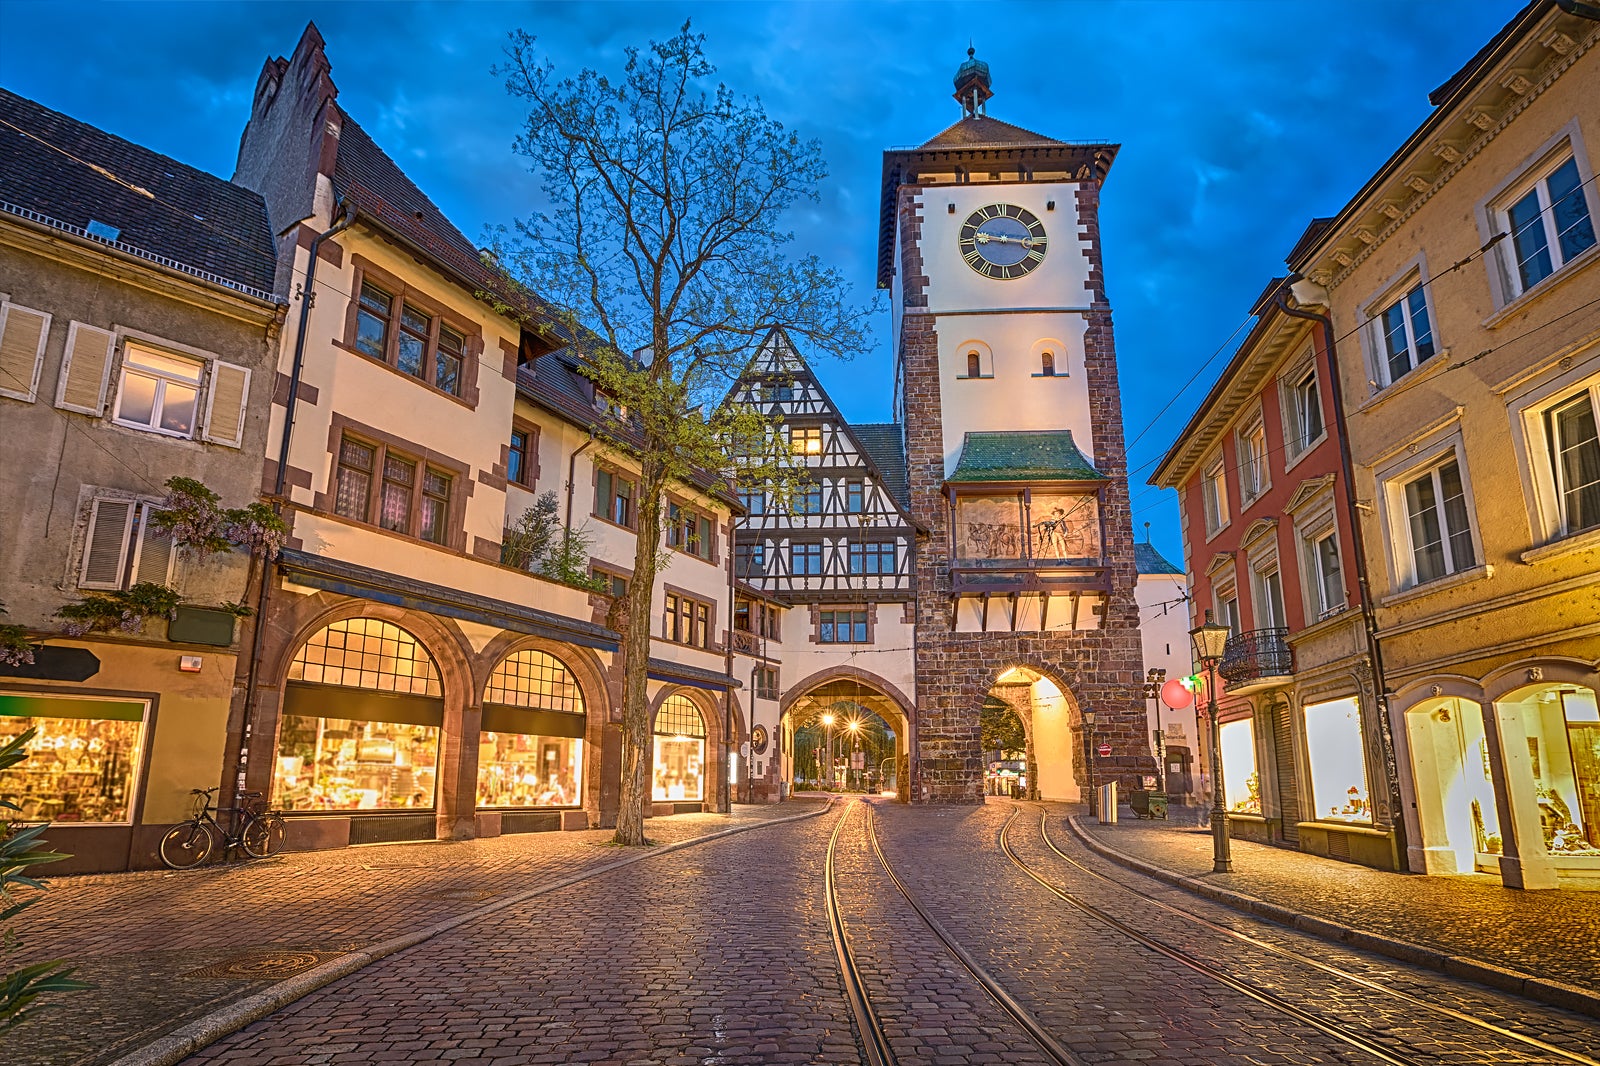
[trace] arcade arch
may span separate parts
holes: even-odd
[[[780,703],[780,727],[782,779],[787,787],[855,787],[908,799],[911,704],[893,684],[865,671],[835,667],[815,674],[790,688]],[[854,761],[846,757],[860,751],[861,758]]]
[[[1002,701],[1013,709],[1022,723],[1027,741],[1025,789],[1029,798],[1075,802],[1082,800],[1084,789],[1078,777],[1085,755],[1083,748],[1086,739],[1079,721],[1079,710],[1075,701],[1057,681],[1040,670],[1026,665],[1012,665],[999,672],[988,693],[988,698]]]

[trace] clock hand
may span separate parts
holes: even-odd
[[[995,234],[977,233],[974,238],[977,243],[996,243],[1019,244],[1031,249],[1036,244],[1033,237],[1013,237]]]

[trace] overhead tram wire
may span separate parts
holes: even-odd
[[[1573,315],[1600,304],[1600,296],[1570,309],[1560,315],[1528,328],[1520,333],[1508,337],[1496,344],[1448,365],[1449,370],[1461,369],[1516,342],[1526,338]],[[1130,494],[1130,505],[1154,493],[1172,491],[1158,486],[1147,486],[1136,494]],[[1128,479],[1158,464],[1164,456],[1158,457],[1129,470],[1127,475]],[[1280,455],[1287,451],[1287,444],[1263,451],[1262,458]],[[1137,514],[1150,508],[1146,507],[1131,508],[1131,514]],[[1356,331],[1343,335],[1348,338]]]
[[[1536,223],[1542,222],[1545,212],[1555,210],[1553,205],[1542,210],[1516,230],[1493,235],[1473,252],[1417,283],[1424,286],[1475,261],[1485,255],[1491,248],[1507,239],[1514,239]],[[1205,368],[1211,364],[1220,353],[1226,349],[1236,335],[1257,316],[1248,315],[1223,343],[1201,366],[1170,400],[1135,437],[1126,444],[1125,449],[1130,449],[1147,434],[1183,394]],[[1377,316],[1368,316],[1342,335],[1335,336],[1335,344],[1349,338],[1377,320]],[[1568,196],[1575,194],[1579,190],[1600,178],[1600,174],[1595,174],[1579,183]],[[1129,477],[1160,461],[1158,459],[1127,472]],[[1498,345],[1479,354],[1479,358],[1508,342]]]
[[[1600,1061],[1482,1020],[1474,1016],[1366,978],[1221,924],[1210,921],[1189,910],[1174,906],[1158,897],[1134,887],[1125,880],[1109,876],[1069,856],[1057,846],[1048,831],[1049,809],[1041,807],[1040,833],[1044,844],[1064,861],[1087,874],[1113,885],[1187,921],[1212,930],[1229,938],[1298,962],[1364,988],[1386,994],[1420,1008],[1487,1030],[1499,1036],[1532,1046],[1583,1066],[1600,1066]]]

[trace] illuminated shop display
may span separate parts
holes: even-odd
[[[1313,793],[1313,810],[1315,819],[1369,823],[1372,819],[1369,803],[1364,751],[1364,741],[1358,705],[1354,697],[1310,706],[1304,710],[1307,754]]]
[[[28,758],[5,773],[5,797],[20,806],[21,812],[8,812],[19,821],[51,821],[63,823],[129,823],[142,751],[147,704],[143,701],[44,696],[0,693],[0,745],[31,728],[39,730],[28,746]]]
[[[1256,761],[1252,721],[1247,718],[1220,724],[1219,729],[1225,806],[1232,813],[1262,814],[1259,778]]]
[[[1600,855],[1600,714],[1593,691],[1563,688],[1547,689],[1522,702],[1522,717],[1544,845],[1552,855]]]
[[[485,688],[482,732],[479,736],[477,803],[482,807],[522,807],[573,806],[581,803],[583,736],[585,725],[583,698],[572,674],[561,660],[540,651],[526,650],[501,661]]]
[[[272,802],[281,810],[296,812],[433,808],[435,799],[439,742],[443,718],[442,691],[434,661],[413,635],[386,621],[358,618],[335,623],[315,634],[300,650],[290,667],[278,742]]]
[[[686,696],[673,695],[664,702],[656,718],[654,742],[654,777],[653,798],[658,801],[703,800],[703,771],[706,749],[706,727],[700,712]]]

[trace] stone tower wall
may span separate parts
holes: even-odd
[[[1095,428],[1095,466],[1110,479],[1103,509],[1105,557],[1112,590],[1099,631],[1046,633],[956,633],[954,627],[947,504],[940,490],[944,477],[940,375],[936,317],[928,312],[917,185],[900,188],[898,207],[901,240],[902,326],[899,357],[903,366],[907,449],[913,514],[931,533],[920,542],[916,563],[916,718],[912,786],[914,799],[950,803],[983,803],[984,760],[980,742],[979,710],[998,674],[1010,666],[1026,666],[1051,679],[1062,692],[1079,740],[1074,746],[1074,774],[1079,783],[1087,783],[1086,750],[1080,724],[1084,708],[1096,711],[1095,742],[1112,744],[1112,756],[1095,760],[1095,783],[1119,780],[1124,789],[1140,786],[1140,776],[1156,772],[1147,737],[1142,693],[1143,663],[1135,593],[1136,571],[1111,312],[1105,292],[1098,226],[1099,183],[1083,182],[1076,193],[1090,265],[1085,374]]]

